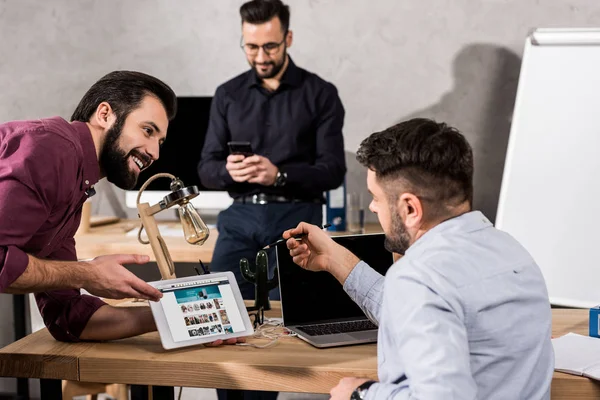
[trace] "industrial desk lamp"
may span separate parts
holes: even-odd
[[[185,238],[188,243],[200,246],[209,238],[209,230],[189,200],[200,194],[196,186],[185,187],[182,181],[169,173],[159,173],[148,179],[139,190],[136,203],[142,224],[138,233],[138,240],[143,244],[150,244],[154,254],[163,280],[175,278],[174,265],[164,240],[160,234],[154,215],[173,206],[178,206],[177,211],[182,225]],[[164,177],[171,179],[170,188],[171,192],[160,201],[152,206],[148,203],[140,203],[141,194],[153,180]],[[145,228],[149,241],[142,240],[141,233]]]

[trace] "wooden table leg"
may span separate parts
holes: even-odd
[[[117,400],[129,400],[129,390],[128,385],[124,384],[112,384],[108,386],[107,387],[107,394]]]
[[[13,309],[14,329],[15,341],[19,340],[27,335],[27,327],[26,322],[27,316],[26,295],[13,295]],[[27,378],[17,378],[17,394],[25,398],[29,399],[29,382]]]

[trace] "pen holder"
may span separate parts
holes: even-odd
[[[278,283],[278,272],[276,268],[272,279],[268,279],[268,257],[265,251],[262,250],[257,253],[255,271],[251,271],[248,260],[245,258],[240,259],[240,267],[242,275],[245,280],[255,285],[255,301],[253,310],[269,310],[271,309],[268,295],[269,291],[277,287]]]

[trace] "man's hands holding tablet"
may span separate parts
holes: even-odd
[[[232,345],[245,342],[244,337],[252,335],[254,330],[234,275],[230,272],[222,272],[151,282],[149,284],[159,290],[163,295],[159,302],[150,302],[150,308],[164,349],[172,349],[202,344],[209,347],[224,345]]]

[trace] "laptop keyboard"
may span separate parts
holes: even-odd
[[[301,330],[312,336],[317,336],[333,334],[355,332],[359,331],[376,330],[378,327],[369,320],[361,320],[357,321],[353,321],[330,323],[324,324],[310,325],[298,326],[297,329]]]

